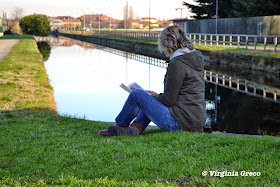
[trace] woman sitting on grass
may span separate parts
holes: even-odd
[[[157,126],[166,131],[176,131],[178,130],[203,132],[203,127],[205,123],[206,119],[205,92],[204,73],[204,65],[202,61],[202,55],[200,51],[194,49],[193,45],[187,37],[181,27],[177,26],[171,26],[162,31],[159,36],[158,43],[159,50],[169,57],[167,71],[164,80],[164,93],[158,94],[152,91],[145,91],[138,89],[133,90],[130,94],[125,103],[122,110],[116,118],[116,126],[110,126],[108,129],[99,131],[99,134],[105,136],[109,135],[114,136],[126,135],[133,136],[139,136],[145,129],[152,120]]]

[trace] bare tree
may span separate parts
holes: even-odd
[[[7,13],[4,11],[2,11],[2,18],[5,20],[7,20]]]
[[[127,16],[127,6],[124,6],[123,9],[123,20],[126,20]]]
[[[16,20],[20,20],[23,16],[23,12],[24,12],[22,8],[16,7],[18,8],[14,8],[16,9],[11,13],[12,19]]]
[[[129,14],[128,12],[129,15],[128,16],[130,20],[132,20],[134,15],[132,6],[129,6]]]
[[[133,17],[134,15],[132,6],[126,7],[128,6],[124,6],[123,9],[123,20],[126,20],[127,18],[127,25],[128,23],[127,27],[129,28],[132,28]]]

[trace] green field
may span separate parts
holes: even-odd
[[[36,42],[32,39],[21,39],[21,43],[16,45],[0,64],[0,186],[43,186],[47,185],[60,186],[185,186],[280,186],[280,139],[276,137],[265,136],[261,137],[239,136],[232,137],[219,134],[208,134],[185,132],[166,132],[156,129],[146,130],[140,137],[104,137],[98,136],[98,131],[108,127],[110,124],[73,118],[68,116],[61,116],[57,114],[52,90],[44,66],[42,57],[37,48]],[[209,176],[211,171],[219,171],[238,172],[239,176]],[[260,176],[240,176],[242,171],[251,172],[260,172]],[[208,171],[207,176],[202,176],[202,171]]]

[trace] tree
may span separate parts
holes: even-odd
[[[12,17],[12,19],[16,20],[20,20],[23,16],[23,12],[24,12],[22,8],[17,8],[19,7],[15,8],[15,10],[11,13]]]
[[[35,15],[36,14],[32,15],[26,16],[20,20],[20,26],[24,34],[28,34],[40,36],[47,36],[50,32],[50,26],[47,17],[44,15]]]
[[[18,34],[22,33],[21,28],[19,25],[19,20],[15,20],[14,22],[13,20],[12,26],[11,24],[10,29],[11,33],[16,34]]]
[[[245,17],[264,16],[275,15],[279,15],[280,7],[280,1],[278,0],[249,0],[245,1],[241,0],[233,0],[233,7],[232,11],[235,17]]]
[[[194,5],[184,2],[183,1],[183,5],[184,5],[191,9],[191,13],[192,12],[196,14],[193,16],[193,18],[198,19],[205,19],[214,18],[216,15],[216,0],[193,0],[198,3],[198,5]],[[219,17],[221,18],[230,17],[231,11],[227,11],[231,9],[233,0],[219,0],[218,3],[219,7],[218,5]]]
[[[126,7],[128,6],[124,6],[123,9],[123,19],[126,21],[127,18],[127,28],[132,28],[132,24],[133,18],[134,15],[132,6]]]
[[[280,11],[280,1],[278,0],[246,0],[248,1],[240,0],[218,0],[218,14],[219,18],[242,17],[268,16],[271,15],[278,15]],[[199,4],[195,5],[194,5],[184,2],[183,1],[183,5],[184,5],[191,9],[191,12],[195,14],[192,18],[199,19],[204,19],[215,18],[216,12],[216,0],[194,0],[194,1]]]
[[[2,18],[5,20],[7,20],[7,13],[4,11],[2,11]]]

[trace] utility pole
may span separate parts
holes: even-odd
[[[84,29],[82,30],[85,30],[85,13],[84,16]]]
[[[149,1],[149,38],[150,36],[150,18],[151,14],[150,16],[151,10],[150,12],[150,7],[151,3],[150,5],[150,0]]]
[[[126,35],[127,37],[127,33],[128,21],[128,0],[126,2]]]
[[[100,13],[99,15],[99,34],[100,32]]]
[[[216,34],[218,34],[218,0],[216,0]]]
[[[92,30],[93,24],[93,12],[91,15],[91,22],[90,20],[91,24],[91,34],[93,32],[93,28]]]
[[[110,9],[110,33],[111,31],[111,7]]]

